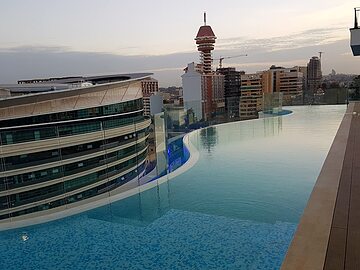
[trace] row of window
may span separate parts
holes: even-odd
[[[6,171],[24,168],[62,160],[88,155],[99,151],[106,150],[120,146],[124,144],[130,143],[145,137],[149,134],[148,128],[147,128],[131,134],[127,134],[122,136],[101,140],[73,146],[32,153],[0,158],[1,165],[0,167],[0,171]]]
[[[109,115],[122,113],[126,113],[134,111],[141,110],[143,106],[142,99],[138,99],[115,104],[92,108],[82,109],[78,110],[55,113],[21,118],[17,119],[13,119],[0,121],[0,128],[16,126],[37,124],[44,123],[48,123],[62,121],[66,121],[96,117],[106,116]]]
[[[5,131],[0,133],[1,139],[1,143],[4,145],[14,144],[18,143],[48,139],[69,136],[110,129],[126,125],[137,123],[143,121],[144,117],[141,112],[132,114],[132,116],[117,116],[112,119],[103,120],[91,120],[74,124],[63,124],[59,125],[40,128],[26,128],[13,130],[9,131]]]
[[[65,165],[53,167],[48,169],[38,171],[34,171],[27,173],[11,176],[4,178],[0,178],[0,190],[9,190],[38,183],[42,183],[48,181],[86,171],[115,161],[126,157],[136,153],[146,148],[148,142],[144,141],[137,144],[105,155],[101,155],[93,158],[82,160],[77,162],[71,163]]]
[[[84,187],[112,176],[120,173],[142,162],[146,157],[147,153],[144,152],[139,155],[118,165],[83,176],[69,181],[59,183],[49,186],[16,194],[9,195],[0,197],[0,208],[1,210],[13,207],[15,207],[51,198],[55,196],[59,195]]]
[[[19,211],[4,215],[0,215],[0,220],[23,215],[54,208],[67,204],[69,204],[99,195],[105,192],[109,191],[126,183],[137,176],[137,175],[144,170],[145,166],[143,163],[142,165],[128,173],[116,179],[82,192],[68,197],[63,199],[58,200],[48,203],[29,208]],[[0,204],[7,204],[7,200],[1,201],[2,198],[0,198]]]

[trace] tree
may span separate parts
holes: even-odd
[[[352,90],[350,94],[350,99],[355,100],[359,100],[360,98],[360,74],[353,79],[353,80],[349,88]]]

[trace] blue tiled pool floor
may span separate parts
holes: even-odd
[[[266,223],[261,223],[180,210],[170,209],[167,213],[146,226],[131,225],[91,218],[86,215],[71,217],[64,220],[52,222],[51,226],[47,226],[42,229],[41,225],[0,234],[1,245],[0,254],[7,254],[6,258],[1,255],[0,269],[150,269],[278,269],[296,228],[296,224],[280,222],[274,224]],[[25,232],[29,239],[25,242],[20,238]],[[8,246],[12,246],[12,251],[6,250]]]

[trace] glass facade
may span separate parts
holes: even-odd
[[[161,113],[154,115],[154,126],[156,137],[155,136],[156,146],[156,155],[157,165],[156,167],[157,171],[157,175],[160,176],[165,175],[167,172],[167,166],[168,162],[167,157],[168,156],[167,149],[166,134],[165,117],[164,113]]]
[[[5,170],[14,170],[33,166],[40,165],[46,163],[56,162],[61,160],[64,161],[73,158],[89,155],[103,150],[112,148],[120,146],[134,142],[143,138],[149,134],[148,128],[138,131],[134,134],[129,135],[125,135],[113,138],[104,140],[100,140],[59,149],[53,149],[46,151],[24,154],[18,155],[2,158],[0,158],[1,162],[4,166],[0,166],[0,171]]]
[[[145,163],[147,155],[149,127],[150,121],[142,115],[142,98],[121,103],[92,108],[0,121],[0,146],[4,153],[0,158],[0,220],[54,208],[80,201],[108,192],[139,176],[145,169]],[[21,149],[22,143],[33,144],[34,147]],[[16,150],[5,152],[9,147]],[[93,136],[93,140],[87,138],[88,134]],[[63,143],[62,138],[66,138],[66,142]],[[116,132],[110,131],[116,129]]]
[[[6,209],[10,207],[16,207],[40,201],[47,199],[50,199],[55,196],[67,193],[94,183],[99,182],[107,179],[111,175],[117,175],[129,169],[138,165],[143,162],[146,157],[146,153],[145,152],[135,157],[121,163],[115,166],[92,173],[68,181],[60,182],[56,184],[23,192],[10,195],[6,195],[7,199],[1,198],[0,201],[6,201],[7,203],[1,205],[0,210]]]
[[[96,196],[102,194],[106,192],[122,185],[126,183],[138,175],[138,172],[143,171],[146,165],[142,164],[136,168],[125,174],[111,181],[106,182],[106,183],[73,195],[68,196],[64,198],[47,203],[40,204],[33,207],[27,208],[19,211],[15,211],[10,214],[4,214],[0,215],[0,220],[12,217],[16,217],[22,215],[28,214],[39,211],[51,209],[57,207],[66,205]],[[6,202],[6,198],[0,198],[0,203]]]
[[[98,107],[69,111],[54,113],[50,114],[38,115],[29,117],[25,117],[17,119],[12,119],[0,121],[0,128],[7,127],[19,126],[28,125],[57,122],[62,121],[67,121],[98,117],[111,115],[128,113],[140,110],[143,108],[143,103],[142,99],[133,100],[120,103]]]
[[[0,130],[1,142],[2,145],[6,145],[27,142],[36,141],[69,136],[77,135],[109,129],[116,128],[127,125],[142,122],[144,119],[142,112],[138,112],[128,115],[123,115],[102,119],[89,119],[79,122],[73,122],[69,121],[68,123],[48,126],[44,127],[32,127],[31,125],[21,128],[13,128],[8,130],[4,129]]]
[[[31,171],[26,173],[13,175],[1,178],[0,179],[0,190],[11,189],[17,188],[38,183],[44,183],[44,182],[60,178],[60,177],[69,176],[76,174],[98,167],[114,162],[124,157],[132,155],[147,148],[146,141],[142,141],[142,142],[126,148],[106,154],[102,154],[96,157],[88,159],[83,159],[79,161],[59,166],[62,163],[57,161],[56,166],[49,168],[41,170],[35,171],[30,166]]]

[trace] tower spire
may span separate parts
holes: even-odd
[[[206,12],[204,12],[204,24],[206,27]]]

